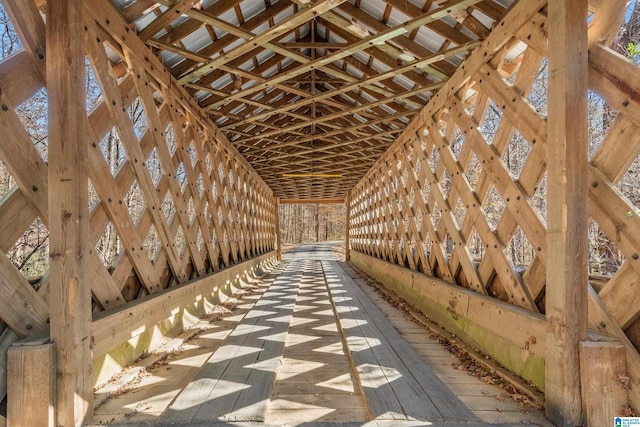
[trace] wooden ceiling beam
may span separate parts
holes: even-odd
[[[237,27],[227,24],[229,29],[236,28],[248,32],[249,38],[255,35],[251,31],[258,27],[271,18],[276,15],[283,12],[292,6],[286,2],[278,2],[248,20],[243,24]],[[235,42],[241,37],[231,32],[228,32],[216,41],[197,52],[200,54],[209,57],[216,55]],[[215,28],[214,21],[205,21],[203,17],[209,16],[216,18],[218,17],[208,12],[210,8],[205,11],[196,11],[192,8],[187,14],[193,18],[198,19],[203,19],[203,21],[195,21],[200,23],[197,28],[205,23],[209,23]],[[172,69],[173,76],[181,76],[198,65],[192,61],[185,61]],[[166,42],[171,42],[171,40],[162,40]],[[214,3],[213,7],[218,3]]]
[[[341,49],[347,47],[349,43],[347,43],[320,41],[310,42],[312,41],[298,41],[290,43],[274,43],[275,45],[283,47],[283,48],[296,50],[297,49]]]
[[[362,81],[362,83],[373,83],[386,78],[405,69],[409,69],[421,63],[427,63],[431,61],[437,60],[437,58],[445,57],[451,54],[463,51],[467,51],[478,46],[480,42],[472,42],[471,44],[463,45],[438,54],[422,60],[412,62],[402,67],[378,75]],[[321,95],[317,95],[316,98],[323,98],[332,96],[335,94],[341,94],[360,87],[360,84],[350,84],[334,91],[328,92]],[[422,92],[437,90],[443,84],[437,83],[438,84],[433,84],[429,87],[416,90],[408,91],[411,95]],[[358,107],[362,109],[371,108],[375,105],[383,105],[384,102],[369,104],[368,106]],[[291,109],[295,108],[294,104],[282,107],[282,109]],[[235,126],[243,123],[244,122],[239,122],[232,125],[223,127],[225,129],[231,126]],[[312,101],[306,100],[298,103],[299,104],[304,104],[309,103]],[[394,99],[401,99],[398,95]]]
[[[316,15],[320,15],[346,0],[319,0],[311,6],[304,9],[293,15],[278,25],[272,27],[248,41],[219,57],[188,73],[180,78],[178,82],[183,83],[198,78],[219,67],[218,66],[255,49],[265,43],[273,40],[293,30],[298,26],[303,24],[313,19]]]
[[[169,8],[159,16],[156,18],[141,31],[138,33],[138,37],[144,42],[150,39],[160,31],[177,19],[200,0],[178,0],[173,2]]]
[[[323,198],[317,199],[280,199],[279,202],[281,204],[340,204],[345,202],[345,198]]]
[[[282,180],[277,176],[286,173],[291,173],[293,167],[300,167],[300,172],[329,173],[334,173],[337,169],[344,175],[352,174],[354,176],[359,175],[363,175],[380,156],[386,150],[383,150],[379,153],[371,154],[364,156],[356,156],[341,160],[331,159],[323,160],[321,164],[316,163],[312,165],[303,167],[301,164],[283,163],[275,165],[256,166],[255,170],[261,175],[269,177],[265,181],[272,179]],[[354,163],[354,158],[358,160]]]
[[[131,23],[135,21],[141,17],[145,14],[150,12],[154,9],[160,6],[155,0],[137,0],[121,11],[121,13],[127,22]]]
[[[302,159],[290,161],[278,161],[270,163],[264,163],[255,166],[256,170],[267,172],[274,168],[288,169],[292,166],[302,166],[311,163],[317,167],[321,164],[327,165],[332,170],[336,170],[345,171],[343,163],[347,161],[352,163],[348,166],[357,168],[362,166],[360,160],[369,156],[381,156],[389,146],[389,144],[379,144],[375,147],[360,147],[356,149],[337,152],[328,152],[327,154],[310,156],[300,156]]]
[[[345,116],[336,118],[332,122],[338,124],[340,130],[350,127],[357,124],[362,123],[356,120],[352,115],[347,115]],[[374,135],[380,130],[376,130],[370,126],[362,130],[354,131],[357,135],[368,136]],[[321,112],[321,115],[326,116],[335,114],[337,111],[332,110],[319,107],[319,111]],[[385,117],[389,117],[384,114],[378,114],[375,118]],[[317,123],[318,126],[326,127],[324,123]]]
[[[263,63],[253,70],[253,72],[261,74],[279,63],[282,59],[277,55],[275,55]],[[203,100],[200,102],[200,106],[205,109],[215,102],[219,101],[221,99],[212,97]],[[202,85],[206,86],[215,82],[215,80],[211,81],[209,77],[215,73],[212,73],[202,80],[194,84]],[[231,100],[229,101],[241,102],[245,99],[251,99],[256,97],[256,95],[251,97],[230,99],[231,93],[225,93],[224,98]],[[278,95],[282,93],[281,91],[273,90],[273,88],[267,88],[261,92],[268,90],[272,90],[269,93]],[[287,93],[291,93],[296,90],[291,87],[292,91],[289,91],[290,87],[285,85],[286,91]],[[284,69],[292,68],[295,66],[291,64]],[[220,71],[219,77],[224,76],[224,72]],[[307,93],[304,94],[308,97]]]
[[[472,6],[495,21],[499,21],[504,16],[508,9],[492,0],[484,0]]]
[[[356,139],[325,147],[308,148],[300,151],[295,151],[278,156],[261,159],[254,162],[255,165],[281,160],[286,162],[297,163],[294,161],[290,161],[290,157],[304,157],[313,154],[335,150],[336,148],[357,146],[358,143],[375,139],[372,137],[368,137],[364,138]],[[326,158],[331,158],[331,156],[338,156],[344,154],[354,154],[362,150],[362,147],[345,152],[341,152],[337,151],[328,155]],[[376,147],[367,147],[365,150],[375,149],[379,147],[384,147],[385,150],[394,140],[388,140],[387,142],[381,143]],[[400,131],[388,131],[380,134],[380,136],[400,134]]]
[[[347,134],[356,130],[374,125],[381,125],[386,122],[393,121],[401,117],[407,117],[404,115],[397,114],[366,123],[361,123],[353,126],[327,133],[323,136],[329,137]],[[240,139],[232,143],[240,145],[246,143],[248,140]],[[310,141],[314,138],[312,137],[308,137],[299,141],[302,143]],[[403,129],[398,129],[399,132]]]
[[[336,13],[332,12],[327,14],[323,17],[326,22],[331,24],[331,28],[333,32],[348,40],[352,43],[363,39],[365,34],[355,28],[351,21]],[[384,43],[379,43],[370,50],[371,55],[376,56],[386,56],[396,62],[408,62],[402,58],[405,53],[403,50],[389,43]],[[374,21],[372,28],[379,26],[378,24],[388,28],[387,24],[382,24],[375,18],[365,13],[355,21],[366,23],[368,21]],[[432,74],[436,75],[443,79],[449,77],[436,69],[431,69]]]
[[[423,8],[398,0],[383,0],[382,17],[375,17],[361,8],[361,2],[323,0],[307,3],[323,9],[323,16],[300,18],[310,6],[299,6],[303,0],[265,2],[245,16],[244,0],[218,0],[206,9],[201,8],[196,0],[137,0],[123,11],[130,23],[144,16],[155,21],[139,31],[155,54],[161,50],[183,57],[170,71],[184,86],[184,94],[198,96],[200,108],[220,125],[220,140],[228,141],[221,131],[228,132],[232,146],[260,172],[276,194],[299,198],[334,197],[358,181],[419,112],[435,92],[448,82],[458,60],[480,45],[488,29],[470,17],[472,10],[498,21],[507,11],[493,0],[446,0],[433,10],[426,3]],[[346,174],[343,180],[328,182],[285,180],[277,174],[292,168],[328,172],[338,168]],[[417,33],[426,29],[444,38],[444,43],[425,45]],[[206,46],[195,51],[186,37],[195,31]],[[408,21],[393,27],[387,24],[397,13],[406,15]],[[408,54],[420,59],[407,63]],[[184,13],[181,24],[170,27]],[[119,45],[119,34],[109,35]],[[452,26],[446,17],[453,17],[457,22]],[[357,26],[367,29],[369,34],[358,30]]]
[[[265,43],[262,47],[273,51],[293,60],[301,64],[306,64],[312,61],[311,59],[303,55],[298,54],[288,49],[279,48],[273,43]],[[358,79],[341,70],[333,64],[329,64],[319,68],[328,74],[347,82],[354,83],[358,81]],[[373,85],[363,85],[364,88],[375,93],[379,93],[388,96],[395,92]],[[236,34],[240,34],[244,38],[249,39],[253,37],[252,33],[247,33],[240,30],[236,29]],[[420,102],[412,106],[415,108],[420,108],[423,106]],[[195,61],[199,63],[204,61]],[[225,97],[221,99],[226,99],[229,97]],[[407,102],[414,102],[410,100]],[[201,55],[198,59],[202,58]],[[221,102],[222,100],[217,101]]]
[[[259,157],[266,152],[271,152],[277,155],[285,153],[291,152],[291,147],[297,147],[315,141],[326,145],[318,147],[325,149],[328,147],[338,147],[357,142],[374,140],[381,143],[387,143],[392,142],[392,138],[387,138],[387,134],[395,134],[401,132],[401,129],[389,129],[391,130],[380,131],[375,134],[364,134],[348,132],[341,133],[339,138],[321,137],[315,136],[290,140],[283,139],[277,140],[262,138],[257,138],[249,142],[244,142],[236,143],[236,147],[246,149],[242,152],[248,156],[254,155]]]
[[[366,154],[374,151],[380,156],[390,144],[376,144],[375,146],[363,147],[359,147],[355,149],[349,149],[339,151],[327,152],[326,154],[318,155],[316,150],[312,150],[312,154],[302,154],[298,152],[287,153],[293,157],[298,156],[302,159],[296,160],[285,160],[279,159],[272,161],[263,162],[255,166],[257,169],[263,166],[268,166],[273,167],[280,166],[284,167],[295,164],[300,165],[315,161],[328,161],[336,157],[347,156],[356,160]],[[349,148],[351,145],[345,147]]]
[[[382,100],[374,104],[372,104],[355,108],[347,112],[350,114],[358,113],[361,109],[362,110],[369,108],[376,105],[383,105],[387,100]],[[332,120],[338,117],[342,117],[346,112],[339,112],[332,115],[324,117],[320,119],[315,119],[315,121],[327,121]],[[411,117],[417,113],[417,110],[411,112],[403,113],[401,117]],[[297,126],[292,126],[291,128],[287,128],[286,131],[298,129],[300,128]],[[264,136],[273,136],[278,133],[268,133]],[[411,91],[410,94],[414,94]],[[366,124],[363,125],[366,126]]]
[[[424,14],[400,26],[388,29],[375,35],[363,39],[359,42],[352,44],[349,48],[343,49],[300,66],[286,73],[282,73],[278,76],[260,85],[240,92],[233,97],[240,98],[245,97],[274,84],[282,82],[302,74],[314,68],[326,65],[376,45],[384,43],[408,32],[429,22],[441,19],[456,10],[459,10],[479,1],[480,0],[453,0],[448,2],[446,7],[440,7]],[[220,103],[214,103],[210,108],[216,108]],[[426,62],[420,66],[428,65],[431,62]]]
[[[384,105],[397,112],[403,112],[421,109],[426,104],[426,100],[422,100],[421,102],[413,101],[406,103],[409,105],[403,105],[403,103],[393,99]],[[355,101],[359,105],[366,105],[381,99],[388,99],[388,97],[384,97],[375,96],[372,94],[368,94],[372,100],[364,96],[364,94],[358,91],[351,91],[340,95],[343,97],[348,97]],[[392,94],[400,93],[406,91],[407,89],[399,85],[393,85],[396,89]],[[388,114],[388,112],[383,110],[380,106],[371,109],[379,112],[378,115]],[[411,96],[410,99],[415,99],[415,96]]]
[[[278,66],[284,58],[281,56],[276,54],[257,66],[251,71],[254,73],[261,74],[274,67]],[[220,79],[225,77],[228,74],[222,70],[216,70],[216,72],[210,73],[204,78],[193,84],[208,86],[215,83]],[[227,65],[239,67],[245,62],[251,59],[254,56],[250,53],[246,55],[229,62]],[[200,105],[204,108],[208,106],[214,102],[219,100],[221,98],[216,98],[210,97],[200,102]],[[228,98],[231,92],[227,92],[224,96],[224,98]],[[293,68],[294,64],[290,64],[287,68]]]
[[[367,50],[368,55],[382,64],[391,69],[396,68],[406,62],[394,57],[379,49],[377,45]],[[414,68],[403,73],[402,74],[416,84],[425,85],[438,81],[431,76],[418,73]],[[342,28],[330,22],[326,22],[325,25],[334,33],[349,40],[354,40],[354,36],[353,36]],[[367,65],[360,61],[356,61],[358,62],[368,68],[371,68]],[[354,64],[355,61],[351,61],[350,64],[356,67],[361,67]],[[343,60],[347,61],[351,60],[351,57],[348,57]]]
[[[436,21],[426,25],[426,27],[443,37],[457,44],[462,44],[473,41],[470,37],[466,35],[442,21]],[[410,18],[414,18],[424,12],[421,9],[413,4],[413,3],[402,0],[383,0],[389,5],[401,12]]]
[[[339,9],[373,29],[378,33],[382,33],[392,28],[376,19],[362,10],[349,3],[339,5]],[[435,53],[435,52],[415,42],[407,37],[397,37],[389,40],[389,42],[399,47],[399,52],[418,58],[422,58],[427,57]],[[425,67],[424,71],[441,79],[445,79],[455,72],[455,66],[445,61],[437,61]],[[399,54],[395,59],[407,62]],[[439,22],[439,20],[429,22]],[[419,28],[420,26],[411,28]]]
[[[390,43],[380,43],[367,50],[370,57],[377,59],[391,68],[408,62],[406,58],[406,49],[402,49]],[[327,14],[323,22],[332,32],[349,41],[354,43],[362,39],[362,35],[351,28],[350,21],[339,15],[335,14]],[[439,80],[446,80],[449,75],[433,67],[425,67],[425,71]],[[374,18],[364,12],[361,17],[367,16],[367,21],[372,21],[373,28],[388,28],[387,24],[382,24]],[[423,78],[420,74],[410,71],[411,77]],[[356,13],[361,10],[355,7]],[[421,83],[418,79],[417,83]]]

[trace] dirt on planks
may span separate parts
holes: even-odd
[[[495,368],[498,363],[475,349],[472,354],[467,346],[459,342],[455,335],[450,334],[431,321],[423,313],[411,306],[408,302],[362,272],[358,271],[368,285],[372,287],[388,304],[404,313],[406,318],[428,330],[430,334],[430,338],[438,342],[459,360],[452,363],[453,367],[478,378],[488,384],[495,385],[506,393],[496,397],[500,400],[510,398],[521,405],[541,411],[544,407],[542,399],[535,398],[506,379]],[[482,359],[492,363],[481,363]],[[529,384],[527,388],[532,389],[533,385]]]

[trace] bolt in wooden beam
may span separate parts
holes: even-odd
[[[546,313],[548,325],[545,385],[547,417],[558,426],[583,425],[579,360],[579,343],[587,338],[587,300],[588,210],[587,97],[588,63],[587,30],[587,0],[551,0],[549,4],[549,46],[555,46],[549,51],[548,162],[548,207]]]
[[[89,245],[88,178],[87,166],[88,146],[86,139],[85,51],[83,41],[84,24],[82,0],[49,0],[47,4],[46,42],[47,46],[46,68],[49,117],[49,144],[48,151],[49,175],[50,285],[51,337],[56,349],[56,426],[80,426],[91,413],[92,403],[91,347],[91,290],[88,281],[88,262],[91,249]]]

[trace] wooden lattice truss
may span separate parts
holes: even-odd
[[[547,68],[547,18],[540,2],[519,2],[503,22],[499,32],[494,31],[445,85],[434,100],[407,128],[389,150],[351,192],[350,208],[352,249],[447,281],[508,302],[534,312],[544,313],[547,255],[546,209],[536,192],[547,180],[547,112],[535,107],[530,96],[534,83]],[[617,186],[640,155],[640,105],[637,98],[640,67],[606,47],[622,18],[624,5],[619,2],[595,11],[589,33],[589,89],[617,111],[617,118],[602,141],[591,153],[589,166],[589,217],[623,255],[624,262],[611,278],[593,277],[589,289],[589,323],[591,330],[614,337],[625,344],[632,385],[630,389],[632,406],[640,407],[640,362],[638,333],[640,313],[640,219],[637,206]],[[518,233],[526,242],[532,258],[524,265],[516,265],[508,255],[508,246]],[[524,139],[528,145],[524,166],[519,171],[509,167],[507,153],[512,143]]]
[[[112,309],[122,304],[205,275],[273,250],[275,242],[275,199],[272,192],[179,86],[173,85],[158,60],[152,59],[150,67],[143,57],[152,58],[143,44],[133,38],[117,43],[92,19],[88,19],[85,34],[89,72],[95,78],[94,85],[99,94],[97,102],[88,113],[87,142],[90,146],[88,156],[90,211],[90,235],[85,237],[93,250],[88,260],[95,313]],[[24,50],[1,63],[0,160],[16,183],[0,203],[0,216],[2,225],[1,246],[6,254],[36,220],[48,226],[48,172],[46,155],[38,151],[15,110],[36,93],[46,89],[44,76],[45,24],[35,3],[9,0],[3,3],[24,43]],[[11,302],[2,306],[2,319],[6,334],[11,331],[9,339],[47,333],[49,276],[24,277],[5,255],[0,255],[0,284]],[[119,141],[121,159],[115,168],[104,148],[108,138]],[[107,237],[118,243],[113,258],[103,257],[99,250]],[[117,55],[130,72],[119,77],[114,74],[112,55]],[[95,350],[104,352],[115,345],[104,337]],[[137,124],[132,123],[131,113],[134,103],[139,111]],[[110,5],[109,13],[116,13]]]

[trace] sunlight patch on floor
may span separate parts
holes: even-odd
[[[209,364],[214,363],[220,362],[255,353],[260,352],[262,348],[251,347],[247,346],[229,345],[225,345],[220,347],[219,351],[215,353],[208,362]]]
[[[317,386],[345,392],[349,393],[353,393],[355,392],[350,372],[325,381],[316,384]]]
[[[363,387],[372,388],[378,388],[386,385],[391,382],[402,378],[402,374],[395,369],[390,367],[381,366],[369,364],[358,365],[356,368],[360,377],[361,383]]]

